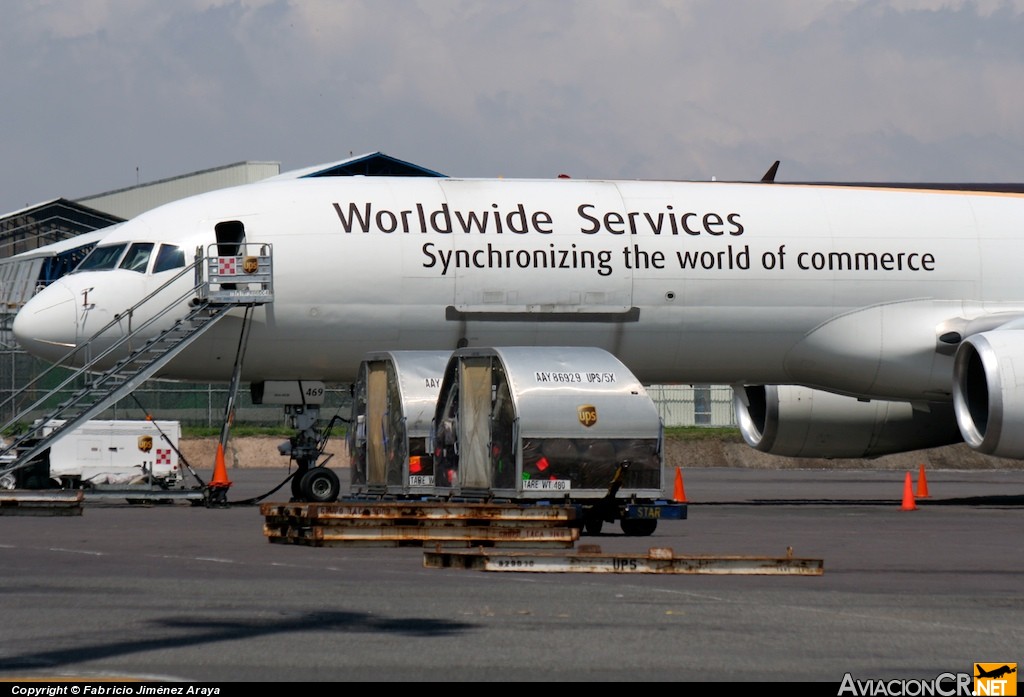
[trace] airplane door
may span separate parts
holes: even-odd
[[[217,245],[217,252],[218,256],[237,256],[241,253],[245,239],[245,233],[244,224],[239,220],[219,222],[215,226],[215,233]]]

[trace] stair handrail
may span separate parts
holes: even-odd
[[[91,365],[136,336],[140,332],[149,327],[159,316],[155,316],[151,320],[141,325],[100,354],[90,364],[78,369],[45,395],[28,407],[21,410],[18,416],[32,411],[39,407],[55,393],[59,392],[88,370]],[[136,354],[144,350],[146,345],[131,353],[105,373],[98,374],[99,378],[93,386],[98,386],[118,374],[118,371],[131,364]],[[88,394],[83,387],[71,396],[65,403],[61,404],[51,412],[51,418],[57,418],[65,411],[75,405]],[[41,424],[35,427],[29,426],[27,433],[17,438],[7,445],[0,447],[0,457],[4,454],[25,440],[28,435],[42,428]],[[172,326],[158,336],[162,337],[176,329]],[[5,429],[17,422],[19,418],[15,417],[4,427]],[[195,309],[186,319],[191,317],[196,313]]]
[[[195,261],[184,268],[157,288],[127,309],[117,314],[106,324],[85,341],[76,346],[0,404],[0,412],[36,386],[42,380],[56,370],[69,368],[65,364],[79,352],[89,347],[91,343],[123,320],[125,316],[131,316],[137,310],[189,272],[198,272],[204,259],[198,256]],[[111,352],[133,338],[142,330],[148,327],[158,319],[162,319],[162,313],[194,294],[201,288],[205,281],[199,281],[196,285],[172,300],[149,320],[123,336],[107,349],[84,363],[78,370],[50,391],[52,393],[60,390]],[[49,397],[48,395],[29,407],[19,410],[17,414],[0,427],[0,434],[4,433],[18,422],[20,416],[24,413],[33,410]]]
[[[88,396],[89,392],[83,389],[75,393],[72,398],[61,404],[37,422],[29,426],[25,432],[13,438],[11,442],[0,448],[0,457],[14,450],[43,430],[51,423]],[[47,441],[56,440],[67,430],[82,420],[84,415],[97,406],[93,404],[77,415],[54,427],[52,431],[42,438]],[[31,462],[31,458],[20,452],[17,461],[8,466],[0,466],[0,475],[28,466]],[[131,362],[127,359],[101,375],[101,382],[116,375],[116,370]],[[233,309],[227,305],[216,305],[216,314],[211,316],[210,320],[218,319]],[[114,386],[104,397],[108,398],[122,389],[123,384]],[[44,398],[22,413],[32,410],[42,402]],[[188,317],[192,317],[204,308],[197,308]],[[165,331],[161,336],[174,330],[172,328]],[[139,372],[145,371],[144,366]],[[145,350],[141,347],[138,352]],[[98,403],[103,402],[102,397]]]

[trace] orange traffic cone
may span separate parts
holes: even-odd
[[[674,488],[674,501],[677,502],[682,503],[687,501],[680,467],[677,467],[676,472]]]
[[[929,496],[924,464],[920,465],[916,496],[918,498],[928,498]]]
[[[213,487],[229,487],[231,483],[227,476],[224,453],[223,445],[218,442],[215,465],[213,476],[208,486]]]
[[[905,481],[903,499],[901,509],[905,511],[909,511],[917,509],[912,489],[911,474],[908,470],[906,474]]]

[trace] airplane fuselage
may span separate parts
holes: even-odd
[[[191,253],[215,243],[214,227],[224,221],[240,221],[247,241],[273,246],[275,300],[257,310],[242,374],[246,380],[303,378],[348,383],[367,351],[522,345],[597,346],[615,353],[644,383],[803,384],[851,395],[900,399],[950,399],[953,352],[940,338],[987,321],[994,326],[1024,310],[1024,290],[1018,273],[1024,197],[1006,194],[752,184],[621,181],[476,180],[358,177],[275,181],[209,193],[155,209],[113,230],[101,245],[125,241],[173,242]],[[120,269],[70,274],[34,298],[19,316],[16,333],[34,352],[52,357],[92,333],[162,276]],[[161,377],[200,381],[229,379],[239,327],[223,321],[168,367]],[[43,319],[74,314],[75,331]]]

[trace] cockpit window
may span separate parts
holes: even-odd
[[[135,243],[132,244],[120,265],[120,268],[141,273],[145,273],[154,245],[153,243]]]
[[[185,260],[182,248],[172,245],[162,244],[159,248],[153,270],[154,273],[185,267]]]
[[[116,268],[118,262],[127,246],[127,244],[117,244],[119,245],[98,246],[80,263],[74,272],[102,270],[110,270]]]

